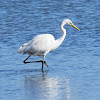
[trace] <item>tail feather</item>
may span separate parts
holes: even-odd
[[[25,51],[25,50],[27,43],[24,44],[19,48],[17,52],[20,53],[24,53]]]

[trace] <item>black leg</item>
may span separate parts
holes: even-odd
[[[30,55],[22,62],[25,63],[30,63],[25,61],[32,55]]]
[[[26,60],[32,55],[30,55],[22,62],[24,63],[29,63],[38,62],[42,62],[42,72],[43,70],[43,64],[44,64],[48,67],[47,63],[46,62],[45,60],[44,62],[45,56],[43,56],[43,62],[42,60],[36,61],[28,61],[26,62]]]
[[[45,56],[43,55],[42,67],[42,71],[43,71],[43,67]]]
[[[31,61],[27,62],[29,61],[26,62],[25,60],[22,62],[26,63],[30,63],[37,62],[42,62],[43,64],[43,61],[42,60],[36,61]],[[48,66],[46,62],[45,60],[44,63],[48,68]]]
[[[30,61],[33,62],[42,62],[43,64],[43,61],[41,60],[37,61]],[[46,62],[45,60],[44,63],[48,68],[48,66]]]
[[[42,69],[41,69],[43,73],[43,60],[42,62]]]

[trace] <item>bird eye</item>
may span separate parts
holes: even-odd
[[[72,22],[69,23],[72,25]]]

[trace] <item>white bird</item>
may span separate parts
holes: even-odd
[[[62,36],[56,40],[55,40],[53,35],[49,34],[43,34],[35,36],[32,40],[24,44],[18,49],[18,53],[29,54],[29,56],[22,62],[26,63],[37,62],[42,62],[42,72],[43,70],[43,65],[44,63],[47,67],[48,66],[44,60],[45,60],[45,58],[46,54],[60,46],[60,45],[63,41],[66,35],[66,29],[64,27],[65,24],[68,25],[72,26],[78,30],[80,31],[79,28],[78,28],[73,24],[71,20],[67,19],[66,19],[64,21],[63,19],[61,26],[60,27],[61,33],[62,31]],[[43,56],[43,60],[37,61],[32,61],[26,62],[26,61],[31,55],[36,56]]]

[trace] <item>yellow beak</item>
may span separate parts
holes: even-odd
[[[72,24],[73,27],[80,31],[80,29],[75,26],[76,25]]]

